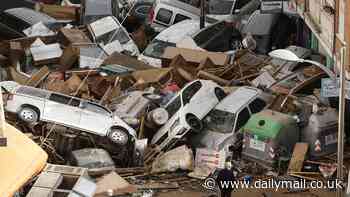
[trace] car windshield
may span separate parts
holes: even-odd
[[[233,0],[210,0],[209,3],[209,7],[208,14],[213,15],[224,15],[231,14],[231,12],[234,2]]]
[[[166,47],[170,46],[174,47],[177,45],[174,43],[172,43],[159,40],[155,40],[150,44],[148,45],[144,52],[144,55],[147,56],[157,58],[163,57],[162,56],[164,52]]]
[[[214,132],[225,133],[229,133],[233,132],[233,130],[235,119],[235,114],[228,112],[216,109],[214,109],[206,116],[204,120],[206,125],[207,129]]]

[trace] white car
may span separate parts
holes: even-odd
[[[137,59],[148,64],[155,67],[162,67],[161,59],[166,48],[170,46],[175,47],[177,43],[183,40],[188,37],[190,37],[200,30],[199,22],[195,20],[186,20],[173,25],[166,29],[157,35],[152,41],[146,48],[141,55],[139,55]]]
[[[218,104],[215,107],[203,120],[205,126],[202,132],[191,139],[193,146],[197,148],[207,148],[213,150],[220,151],[224,150],[229,152],[229,147],[234,143],[236,134],[248,121],[252,114],[257,113],[261,111],[270,104],[274,97],[272,95],[257,88],[247,86],[243,86],[234,91],[226,97]]]
[[[34,124],[40,121],[56,123],[67,127],[83,131],[100,136],[108,136],[110,140],[118,145],[125,145],[136,136],[136,131],[118,117],[113,115],[111,111],[104,107],[96,103],[65,95],[41,89],[20,85],[14,86],[13,82],[9,81],[0,83],[4,94],[5,102],[5,111],[17,114],[19,119],[29,124]]]
[[[176,142],[182,138],[191,130],[199,132],[202,128],[202,124],[201,120],[211,111],[214,106],[222,100],[226,95],[224,91],[220,86],[215,83],[211,81],[205,80],[196,80],[186,85],[175,97],[171,99],[165,107],[169,115],[170,119],[164,126],[159,129],[152,139],[151,143],[159,146],[162,151],[166,151],[170,149]]]

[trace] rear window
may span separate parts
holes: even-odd
[[[172,15],[173,15],[172,11],[164,9],[165,8],[160,8],[156,17],[156,20],[162,23],[169,24],[171,20]]]
[[[42,98],[46,98],[49,93],[41,90],[39,89],[27,87],[22,86],[24,87],[22,87],[18,88],[16,92],[16,93],[23,94],[27,95],[34,96]]]
[[[175,24],[184,20],[191,19],[189,17],[179,14],[178,14],[175,16],[174,23]]]

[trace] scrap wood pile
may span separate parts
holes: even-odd
[[[37,147],[45,150],[47,164],[45,168],[35,169],[29,181],[14,192],[21,196],[108,196],[134,193],[141,196],[151,195],[155,192],[166,192],[174,190],[202,191],[201,180],[207,177],[215,177],[217,170],[225,167],[225,163],[231,162],[234,166],[238,179],[243,180],[250,176],[260,180],[272,178],[290,178],[326,181],[333,178],[337,169],[334,157],[337,139],[337,110],[332,108],[320,85],[328,75],[319,67],[279,60],[244,49],[239,49],[232,53],[214,52],[203,50],[167,46],[161,58],[161,69],[139,60],[140,49],[145,48],[144,26],[130,35],[116,17],[107,16],[81,26],[67,26],[51,29],[40,23],[29,28],[25,37],[0,41],[0,76],[6,121],[17,128],[22,137],[36,143]],[[71,7],[64,9],[60,6],[47,6],[41,3],[38,9],[57,18],[76,20],[77,9]],[[311,56],[311,51],[301,47],[291,46],[287,50],[300,50]],[[348,171],[344,165],[344,175]]]

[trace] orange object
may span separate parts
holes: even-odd
[[[1,197],[11,197],[17,191],[34,176],[40,172],[46,165],[48,156],[46,152],[39,146],[24,134],[9,124],[5,123],[4,135],[7,139],[7,146],[0,147],[0,194]]]

